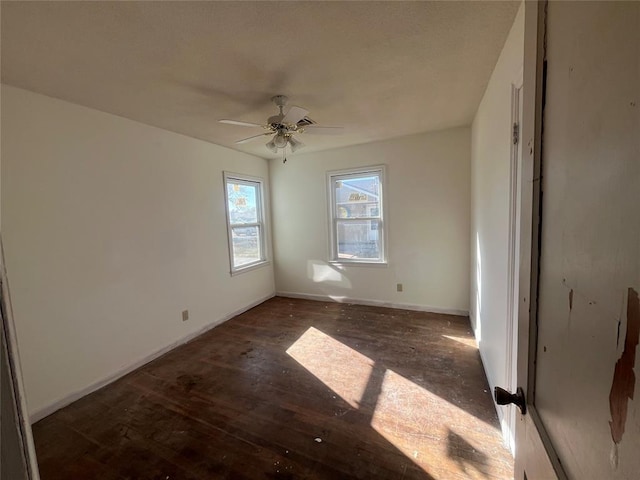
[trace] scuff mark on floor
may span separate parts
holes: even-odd
[[[628,405],[628,399],[633,400],[635,384],[635,375],[634,370],[636,351],[640,335],[640,301],[637,292],[632,288],[628,289],[626,334],[623,353],[615,365],[614,376],[609,397],[611,417],[610,426],[613,441],[617,444],[621,442],[625,429]]]

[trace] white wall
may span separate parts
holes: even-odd
[[[472,125],[471,146],[471,262],[470,315],[491,389],[497,385],[506,387],[506,373],[508,261],[511,142],[511,102],[512,86],[522,74],[524,47],[524,9],[521,5],[490,80]],[[499,408],[498,412],[502,416],[504,410]]]
[[[221,171],[226,170],[268,178],[268,163],[261,159],[83,107],[11,87],[2,86],[2,230],[29,411],[37,418],[62,402],[157,352],[274,293],[273,269],[271,265],[238,276],[230,277]],[[190,320],[182,323],[181,310],[190,311]]]
[[[470,129],[458,128],[434,133],[424,134],[329,151],[291,156],[286,164],[276,160],[271,162],[272,204],[277,215],[274,219],[273,228],[277,291],[292,294],[354,299],[376,303],[388,303],[422,309],[453,311],[466,314],[468,310],[468,270]],[[329,246],[326,171],[386,163],[388,251],[388,266],[346,266],[340,269],[328,264]],[[404,283],[404,292],[396,292],[396,283]]]

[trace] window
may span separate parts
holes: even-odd
[[[265,229],[263,199],[263,183],[262,179],[224,172],[224,178],[230,258],[232,274],[243,271],[267,262],[266,253]]]
[[[331,260],[335,262],[354,263],[386,263],[383,206],[384,165],[353,170],[329,172],[328,179],[330,206],[331,236]]]

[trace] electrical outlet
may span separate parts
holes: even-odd
[[[184,310],[183,312],[182,310],[182,321],[187,321],[189,318],[189,312],[188,310]]]
[[[403,292],[403,285],[402,283],[398,283],[397,286],[397,292]]]

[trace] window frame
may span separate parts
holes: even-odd
[[[223,171],[223,187],[226,218],[228,247],[229,252],[230,272],[232,276],[237,274],[246,272],[263,266],[269,264],[268,247],[268,230],[265,197],[266,199],[265,184],[263,178],[247,175]],[[251,186],[257,186],[256,203],[257,222],[253,222],[232,224],[229,206],[228,183],[233,183]],[[233,244],[233,232],[234,228],[246,228],[249,227],[257,227],[258,231],[260,255],[260,259],[240,266],[235,267]]]
[[[329,263],[338,264],[368,266],[388,266],[388,255],[387,248],[388,242],[387,235],[386,204],[385,200],[386,184],[386,165],[381,165],[327,171],[326,180],[328,192],[329,253]],[[335,193],[335,182],[342,180],[357,177],[368,176],[377,174],[380,184],[379,201],[378,201],[380,212],[378,217],[362,217],[350,219],[338,218],[337,213],[337,205]],[[380,245],[380,259],[366,259],[362,258],[352,259],[338,257],[338,240],[337,236],[338,230],[338,221],[348,221],[377,220]]]

